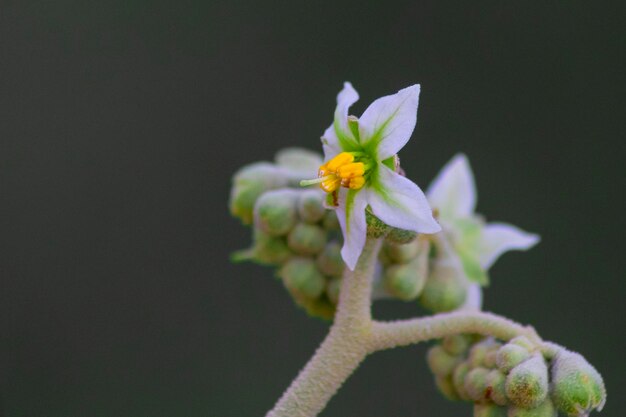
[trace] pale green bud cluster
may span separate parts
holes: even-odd
[[[519,336],[503,344],[492,338],[483,338],[479,336],[457,335],[446,337],[428,351],[427,362],[435,377],[436,386],[447,399],[474,402],[474,417],[556,417],[559,411],[571,417],[587,416],[592,409],[602,409],[606,396],[602,379],[597,371],[580,355],[559,348],[557,355],[545,354],[527,338]]]
[[[319,155],[305,150],[289,149],[279,152],[275,163],[257,162],[241,169],[234,175],[230,201],[230,212],[253,229],[253,243],[251,248],[235,253],[232,258],[236,261],[250,260],[277,268],[277,273],[296,302],[313,316],[332,319],[339,296],[340,283],[345,267],[341,254],[342,237],[335,211],[326,209],[324,202],[325,195],[319,188],[303,188],[298,185],[298,179],[309,177],[323,161]],[[389,227],[367,210],[368,235],[386,238],[380,257],[380,282],[386,296],[406,301],[418,299],[426,307],[434,311],[450,311],[462,304],[465,298],[465,289],[458,277],[446,273],[445,268],[433,266],[433,247],[427,235],[418,237],[415,232]]]

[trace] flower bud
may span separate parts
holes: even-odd
[[[491,338],[487,338],[473,345],[470,349],[468,357],[468,361],[471,367],[477,367],[482,366],[487,367],[485,361],[487,356],[490,352],[498,349],[500,345]]]
[[[252,253],[252,259],[260,263],[271,265],[278,265],[283,263],[293,256],[293,253],[288,248],[284,238],[271,236],[259,229],[255,228],[254,231],[254,245],[251,251]]]
[[[332,320],[336,311],[336,307],[325,297],[323,297],[312,299],[300,296],[294,295],[294,299],[296,303],[303,307],[309,316],[321,318],[327,320]]]
[[[415,299],[421,292],[426,282],[427,264],[427,260],[420,262],[420,258],[416,258],[412,262],[404,264],[392,265],[386,268],[384,274],[384,286],[388,293],[402,300],[407,301]]]
[[[322,157],[316,152],[301,148],[294,148],[281,149],[275,156],[275,160],[278,166],[286,169],[294,182],[295,187],[302,178],[311,178],[317,175],[318,168],[323,162]]]
[[[326,212],[323,219],[322,220],[322,224],[325,229],[329,231],[335,231],[340,230],[340,225],[335,210],[326,210]]]
[[[298,223],[289,233],[287,237],[287,243],[290,249],[299,254],[304,255],[314,255],[322,251],[326,243],[326,232],[321,227],[314,225],[303,223]]]
[[[505,386],[507,398],[516,406],[524,408],[532,408],[538,406],[546,398],[548,391],[548,371],[545,361],[541,355],[537,354],[513,368],[508,375],[506,379]]]
[[[455,367],[461,361],[460,357],[451,355],[443,349],[442,345],[433,345],[427,353],[427,362],[432,373],[438,376],[445,377],[451,375]]]
[[[496,365],[503,373],[507,373],[516,366],[530,357],[529,351],[517,344],[507,343],[496,352]]]
[[[420,250],[420,246],[417,240],[412,241],[412,242],[405,244],[388,243],[384,246],[384,250],[391,261],[395,263],[406,263],[417,257]]]
[[[338,303],[342,278],[331,278],[327,284],[326,290],[326,294],[330,302],[335,305]]]
[[[557,411],[552,402],[548,397],[541,404],[534,408],[529,409],[512,406],[508,408],[507,417],[557,417]]]
[[[466,362],[462,362],[456,366],[453,372],[452,377],[452,382],[455,389],[460,398],[464,400],[470,400],[469,396],[466,391],[464,384],[465,378],[470,370],[469,364]]]
[[[279,276],[282,278],[285,285],[294,295],[304,297],[310,299],[315,299],[321,295],[325,288],[326,282],[324,277],[316,267],[312,259],[296,257],[286,262],[279,271]]]
[[[317,258],[317,267],[326,275],[336,277],[341,277],[345,268],[345,264],[341,255],[341,246],[336,242],[334,241],[327,244]]]
[[[505,387],[506,375],[500,371],[493,368],[486,376],[486,393],[489,399],[498,405],[503,406],[508,404],[508,401],[506,397]]]
[[[435,384],[438,389],[446,398],[452,401],[458,400],[460,399],[454,387],[451,378],[451,374],[446,377],[438,376],[438,374],[435,378]]]
[[[297,191],[290,189],[281,189],[265,192],[256,202],[254,211],[255,217],[255,225],[270,235],[275,236],[286,235],[295,225],[297,220],[296,209]]]
[[[474,404],[474,408],[473,417],[507,417],[506,408],[491,404]]]
[[[466,376],[464,380],[464,387],[467,394],[471,400],[476,401],[485,401],[487,392],[486,391],[487,387],[486,378],[489,371],[488,369],[482,367],[478,367],[470,370]]]
[[[320,191],[322,190],[308,189],[300,192],[298,203],[298,214],[302,220],[308,223],[316,223],[323,219],[326,212],[326,209],[323,204],[324,194]]]
[[[427,280],[420,297],[421,304],[426,308],[436,312],[451,311],[462,305],[465,300],[467,292],[467,284],[459,274],[457,269],[447,264],[437,263]]]
[[[510,340],[509,343],[512,344],[520,346],[524,348],[529,352],[534,352],[536,349],[536,347],[527,337],[523,336],[517,336]]]
[[[449,354],[454,355],[460,355],[466,351],[469,346],[468,338],[464,335],[458,334],[460,335],[455,335],[447,336],[442,339],[442,346]]]
[[[601,376],[594,367],[587,362],[580,354],[563,350],[556,355],[552,365],[551,373],[552,379],[552,399],[559,410],[571,417],[585,416],[593,409],[601,410],[606,400],[606,390]]]

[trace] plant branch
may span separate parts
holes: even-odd
[[[266,417],[309,417],[317,415],[368,354],[367,346],[371,336],[371,282],[377,257],[381,243],[380,239],[368,239],[354,271],[346,270],[344,276],[334,323],[326,338],[308,363],[278,401],[273,410],[268,413]]]
[[[516,336],[523,335],[539,344],[541,341],[534,329],[530,326],[524,326],[506,318],[491,313],[468,310],[448,313],[443,313],[428,317],[388,322],[372,322],[372,337],[370,341],[370,352],[408,345],[452,335],[464,333],[474,333],[492,336],[507,341]]]

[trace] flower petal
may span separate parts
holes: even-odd
[[[538,235],[526,232],[512,225],[503,223],[490,223],[484,228],[479,246],[479,250],[480,264],[486,269],[492,266],[499,256],[505,252],[511,250],[527,250],[539,242],[540,238]]]
[[[356,102],[359,98],[358,94],[349,82],[345,82],[344,87],[337,96],[337,106],[335,111],[333,124],[326,130],[321,138],[326,158],[327,159],[337,154],[342,150],[347,151],[355,150],[358,145],[358,141],[354,137],[348,126],[347,116],[350,106]]]
[[[428,200],[433,207],[438,210],[442,218],[447,219],[451,219],[470,216],[474,212],[476,204],[476,190],[474,177],[466,155],[458,154],[449,162],[444,167],[429,187],[427,191]]]
[[[430,234],[439,232],[441,228],[434,218],[431,209],[423,192],[417,185],[408,179],[394,172],[383,164],[379,164],[372,176],[371,183],[367,190],[368,203],[376,216],[385,223],[391,226],[416,232]]]
[[[420,89],[417,84],[401,90],[397,94],[383,97],[376,100],[367,108],[359,120],[361,143],[366,147],[378,148],[378,157],[381,161],[395,155],[408,142],[416,124],[417,111]]]
[[[344,243],[341,252],[344,261],[350,270],[354,269],[363,249],[365,243],[367,231],[365,209],[367,204],[366,193],[364,190],[350,190],[343,188],[339,192],[338,200],[337,215],[343,233]]]

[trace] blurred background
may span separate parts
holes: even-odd
[[[624,5],[617,2],[471,2],[402,0],[381,2],[121,1],[43,1],[3,0],[0,7],[0,415],[11,417],[261,416],[271,407],[324,337],[329,325],[298,310],[270,269],[251,264],[231,265],[228,254],[249,244],[249,232],[226,210],[231,176],[241,165],[270,158],[287,145],[319,149],[319,137],[332,119],[336,95],[344,80],[351,80],[362,96],[354,111],[357,115],[374,99],[414,83],[422,83],[418,124],[411,141],[400,156],[409,177],[425,188],[444,163],[460,150],[469,156],[478,182],[479,210],[491,220],[504,220],[542,235],[542,243],[528,253],[508,253],[491,269],[492,284],[486,292],[485,308],[535,326],[542,336],[582,353],[603,373],[609,392],[604,417],[622,416],[621,391],[626,385],[624,321],[625,185],[624,148]],[[469,404],[448,402],[437,393],[424,361],[425,345],[378,353],[367,360],[329,405],[323,416],[472,416]],[[409,317],[423,312],[415,304],[396,301],[376,303],[375,313],[378,318]]]

